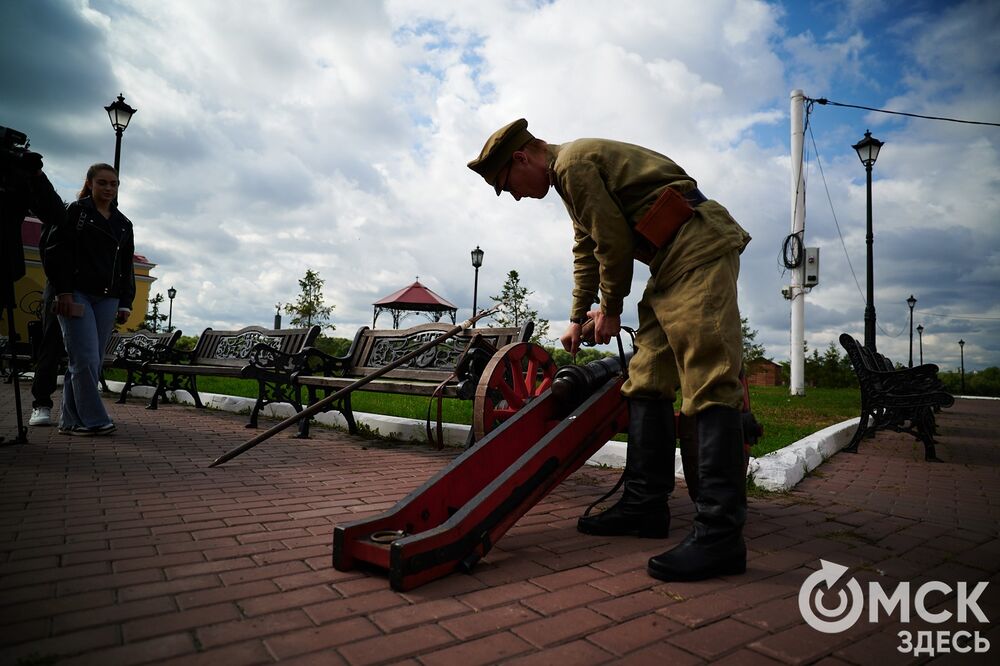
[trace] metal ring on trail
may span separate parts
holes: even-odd
[[[383,530],[372,533],[369,538],[373,542],[383,544],[390,544],[399,539],[407,536],[404,530]]]

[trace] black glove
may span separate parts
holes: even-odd
[[[33,175],[42,170],[43,164],[41,155],[33,152],[25,152],[21,159],[21,163],[25,172]]]

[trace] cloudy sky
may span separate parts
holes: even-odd
[[[642,144],[669,155],[697,179],[703,192],[725,204],[754,238],[742,258],[740,303],[770,357],[788,359],[790,310],[780,291],[791,279],[781,265],[781,245],[791,226],[789,93],[798,88],[811,98],[925,115],[1000,123],[1000,4],[988,0],[688,1],[457,1],[36,0],[1,2],[0,124],[26,132],[63,198],[74,198],[89,163],[114,160],[114,135],[103,108],[120,93],[138,111],[123,137],[120,206],[135,224],[137,251],[156,263],[154,292],[177,288],[173,322],[186,333],[272,322],[275,303],[293,300],[307,267],[320,272],[339,337],[371,324],[372,302],[418,279],[470,315],[474,287],[469,250],[484,248],[478,304],[489,304],[511,269],[518,270],[535,307],[557,335],[565,326],[571,287],[571,226],[556,193],[541,201],[500,198],[465,166],[494,129],[523,115],[536,136],[557,143],[591,135]],[[918,298],[913,325],[923,324],[924,359],[956,369],[962,337],[967,370],[1000,365],[1000,127],[928,120],[815,104],[806,136],[807,205],[806,245],[821,247],[821,282],[806,298],[807,347],[823,351],[844,330],[863,338],[865,275],[865,171],[852,147],[868,129],[886,144],[874,169],[875,289],[879,350],[905,363],[908,351],[908,295]],[[629,325],[645,279],[640,266],[625,310]],[[404,325],[425,321],[413,314]]]

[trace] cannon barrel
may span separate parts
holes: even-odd
[[[567,414],[580,405],[600,387],[604,385],[610,379],[622,373],[622,363],[618,357],[607,357],[581,366],[577,365],[569,365],[561,368],[556,372],[551,388],[554,400],[560,411]],[[626,357],[626,364],[631,357],[630,353]]]

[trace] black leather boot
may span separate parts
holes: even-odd
[[[672,404],[664,400],[629,399],[630,417],[625,469],[622,476],[624,489],[620,501],[598,515],[584,515],[578,521],[578,532],[601,536],[635,536],[647,538],[664,538],[668,535],[670,522],[668,499],[674,487],[674,462],[676,442]]]
[[[743,573],[746,568],[746,549],[742,534],[746,513],[746,485],[741,414],[734,408],[712,407],[697,415],[698,444],[698,486],[696,504],[697,513],[693,523],[692,533],[674,548],[649,560],[647,572],[654,578],[669,581],[690,581]]]
[[[692,501],[697,502],[698,476],[698,455],[697,417],[680,414],[677,426],[680,452],[681,450],[682,465],[685,482],[688,489],[688,493]]]

